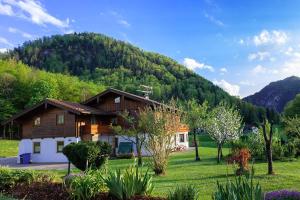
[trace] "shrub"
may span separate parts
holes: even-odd
[[[123,173],[122,175],[120,170],[115,171],[114,173],[110,173],[110,174],[107,178],[103,178],[109,190],[109,194],[114,197],[120,200],[126,200],[131,198],[136,195],[150,195],[153,189],[152,181],[152,177],[148,172],[148,171],[144,174],[140,172],[138,167],[134,168],[130,168],[125,170],[124,175]]]
[[[174,191],[170,191],[167,197],[167,200],[198,200],[198,191],[194,186],[188,185],[184,185],[186,186],[177,186]]]
[[[77,200],[82,200],[91,199],[95,197],[98,193],[105,192],[107,189],[103,180],[102,175],[103,177],[103,172],[100,170],[90,170],[85,174],[81,176],[74,176],[67,181],[66,184],[71,198]]]
[[[236,175],[241,175],[249,173],[249,160],[251,157],[249,150],[247,148],[243,148],[235,151],[233,154],[229,159],[228,162],[231,163],[237,163],[239,167],[236,171]]]
[[[217,182],[217,190],[213,195],[213,199],[216,200],[261,200],[263,196],[263,193],[261,187],[258,182],[255,186],[253,180],[253,168],[251,173],[248,175],[235,177],[235,181],[227,181],[226,184],[222,185],[221,183]]]
[[[88,168],[94,169],[98,169],[106,162],[109,155],[111,151],[111,147],[108,143],[104,142],[89,142],[91,141],[87,142],[72,143],[64,147],[63,151],[64,155],[68,158],[71,163],[79,169],[83,171],[87,169]]]
[[[54,179],[54,177],[44,173],[38,173],[31,170],[26,170],[12,169],[4,167],[0,167],[0,191],[2,191],[11,188],[17,184],[22,183],[31,183],[35,181],[45,182],[46,181],[50,181]]]
[[[300,192],[295,191],[281,190],[280,191],[276,191],[270,192],[265,195],[265,200],[300,200]]]

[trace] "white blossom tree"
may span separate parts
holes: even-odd
[[[238,139],[242,132],[243,128],[242,122],[242,118],[237,110],[232,107],[228,106],[227,104],[221,103],[216,107],[212,110],[205,126],[205,130],[216,143],[217,143],[218,153],[217,159],[218,163],[220,162],[222,153],[222,148],[223,146],[226,142]]]

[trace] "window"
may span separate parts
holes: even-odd
[[[64,145],[64,141],[57,141],[57,153],[61,153],[63,151]]]
[[[33,153],[38,154],[39,154],[41,150],[40,143],[41,142],[33,142]]]
[[[91,118],[91,122],[92,126],[93,124],[97,124],[96,118],[97,117],[93,116]]]
[[[64,124],[64,115],[63,114],[59,114],[58,116],[57,114],[57,124],[60,125]]]
[[[118,98],[115,98],[114,102],[117,104],[121,103],[120,102],[120,97],[116,97]]]
[[[116,117],[111,119],[111,124],[113,125],[117,125],[118,121]]]
[[[40,118],[41,117],[37,117],[36,119],[35,117],[34,124],[35,126],[39,126],[41,121]]]
[[[180,142],[185,142],[185,138],[184,134],[179,134],[180,140]]]

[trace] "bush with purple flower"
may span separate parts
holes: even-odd
[[[300,200],[300,192],[295,191],[283,190],[278,190],[280,191],[275,191],[267,193],[265,196],[265,200]]]

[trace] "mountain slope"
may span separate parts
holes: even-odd
[[[286,104],[293,99],[294,99],[297,94],[300,93],[300,78],[295,76],[293,76],[279,81],[273,82],[268,85],[260,91],[256,93],[245,98],[243,99],[246,101],[255,104],[253,105],[262,106],[268,108],[272,108],[279,112],[282,112]]]
[[[51,72],[57,72],[79,76],[81,79],[92,80],[97,83],[136,93],[136,89],[141,84],[154,86],[154,93],[152,98],[159,100],[168,100],[172,95],[181,99],[185,99],[196,98],[201,102],[207,99],[212,105],[219,103],[219,101],[225,99],[229,100],[234,99],[217,86],[179,64],[175,61],[165,56],[154,53],[144,51],[127,43],[110,38],[100,34],[90,33],[84,33],[76,34],[57,35],[36,40],[31,42],[27,42],[10,52],[10,56],[26,64],[40,69],[44,69]]]
[[[249,103],[244,103],[240,99],[233,97],[217,86],[170,58],[156,53],[148,52],[142,50],[132,45],[100,34],[92,33],[73,33],[75,34],[57,35],[46,37],[33,41],[26,42],[21,46],[9,52],[8,57],[15,59],[35,68],[42,69],[52,72],[56,72],[78,76],[80,79],[92,81],[98,85],[105,87],[112,87],[141,95],[137,90],[140,84],[152,86],[153,90],[152,99],[163,101],[169,101],[171,97],[179,98],[182,102],[194,98],[201,104],[205,100],[209,102],[210,106],[214,106],[223,101],[235,105],[240,109],[246,123],[253,124],[257,122],[257,113],[261,111]]]

